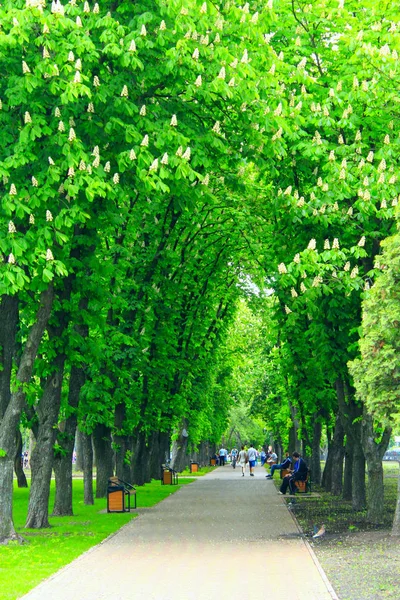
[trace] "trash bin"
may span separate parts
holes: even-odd
[[[112,477],[108,480],[107,495],[107,512],[129,512],[131,508],[131,498],[134,497],[134,504],[133,508],[137,508],[136,491],[132,485],[121,480],[117,477]]]
[[[191,473],[195,473],[199,471],[199,463],[197,462],[191,462],[190,465],[190,471]]]
[[[164,465],[162,465],[161,468],[161,484],[164,485],[177,485],[178,483],[178,475],[176,471],[171,468]]]
[[[210,466],[216,466],[217,464],[217,459],[215,458],[210,458]]]

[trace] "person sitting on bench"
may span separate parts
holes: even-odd
[[[307,465],[298,452],[293,452],[292,457],[293,457],[294,465],[293,472],[287,475],[283,478],[279,493],[285,496],[288,486],[291,494],[294,495],[296,491],[296,481],[305,481],[307,477],[308,471]]]
[[[286,452],[285,455],[285,459],[279,464],[273,464],[271,467],[271,473],[266,475],[266,478],[272,479],[275,471],[276,470],[291,469],[292,462],[288,452]]]

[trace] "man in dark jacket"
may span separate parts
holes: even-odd
[[[292,456],[294,465],[293,472],[287,475],[283,478],[279,493],[285,495],[288,487],[289,487],[291,495],[296,493],[296,489],[295,481],[305,481],[307,477],[308,469],[307,465],[303,459],[300,456],[298,452],[293,452]]]

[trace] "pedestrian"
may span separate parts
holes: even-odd
[[[286,452],[285,455],[285,459],[279,464],[272,464],[270,473],[265,476],[271,480],[276,469],[277,470],[291,469],[292,462],[288,452]]]
[[[238,457],[238,462],[241,467],[242,471],[242,475],[244,478],[245,472],[245,468],[248,461],[248,456],[246,451],[243,445],[242,444]]]
[[[253,446],[254,445],[250,445],[250,447],[248,450],[248,457],[250,469],[250,476],[254,476],[254,467],[256,466],[257,456],[257,452]]]
[[[219,462],[220,466],[224,466],[227,459],[227,454],[228,454],[227,450],[223,447],[219,450]]]

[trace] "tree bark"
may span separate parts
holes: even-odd
[[[57,441],[62,450],[54,459],[54,467],[56,483],[56,487],[55,502],[53,510],[53,516],[64,516],[73,515],[73,498],[72,475],[72,460],[76,436],[77,424],[77,412],[79,404],[81,390],[85,382],[85,373],[83,367],[75,365],[71,367],[69,382],[68,405],[70,414],[64,423],[63,431],[59,428],[57,436]],[[88,336],[88,327],[75,325],[75,329],[83,338]],[[87,299],[80,303],[80,308],[86,308],[87,304]]]
[[[104,498],[107,494],[108,479],[114,474],[114,454],[112,449],[111,430],[110,428],[102,424],[97,424],[93,433],[93,442],[95,454],[96,468],[96,498]]]
[[[136,440],[134,448],[132,464],[132,480],[134,484],[139,485],[143,485],[143,484],[151,481],[150,468],[150,453],[146,443],[146,437],[144,432],[136,432]]]
[[[187,434],[188,423],[186,419],[183,419],[181,425],[178,435],[177,439],[174,440],[172,446],[172,450],[171,467],[178,472],[182,471],[185,467],[189,465],[190,460],[187,454],[188,442],[188,432]]]
[[[327,431],[328,450],[324,469],[321,483],[322,487],[327,491],[331,489],[332,481],[332,466],[333,462],[332,453],[332,438],[329,428]]]
[[[76,460],[74,468],[75,471],[83,471],[83,450],[82,446],[83,442],[82,438],[83,434],[77,427],[76,432],[75,443],[76,459]]]
[[[17,449],[14,461],[14,469],[17,479],[18,488],[27,488],[28,486],[27,480],[22,466],[22,450],[23,446],[21,433],[19,429],[17,429],[16,437],[17,439]]]
[[[333,495],[337,496],[342,493],[343,485],[343,470],[344,448],[344,431],[339,413],[336,419],[334,433],[332,443],[332,478],[330,491]]]
[[[92,436],[81,432],[82,450],[83,467],[84,483],[84,505],[94,505],[93,480],[93,451]]]
[[[0,419],[3,418],[11,397],[10,383],[14,353],[16,348],[16,336],[18,328],[19,319],[18,304],[18,297],[2,296],[0,303],[0,363],[1,367],[0,372]]]
[[[126,416],[126,407],[124,403],[120,403],[115,406],[114,424],[115,426],[115,431],[113,435],[113,440],[115,449],[116,475],[124,481],[130,482],[132,454],[132,438],[124,432]]]
[[[391,427],[386,427],[379,441],[376,441],[377,434],[374,430],[373,420],[364,407],[362,426],[362,442],[365,457],[367,461],[368,473],[367,514],[367,521],[376,525],[384,523],[384,499],[383,470],[382,459],[389,443],[391,432]]]
[[[322,431],[322,424],[318,416],[315,417],[313,429],[312,454],[310,467],[311,471],[312,481],[318,485],[320,484],[321,480],[321,468],[320,451],[320,447]]]
[[[20,417],[25,398],[24,384],[30,381],[39,345],[48,322],[52,307],[54,294],[52,284],[45,291],[41,293],[36,320],[30,331],[24,347],[16,376],[17,386],[10,396],[10,400],[2,417],[0,428],[0,447],[4,453],[0,458],[0,512],[1,516],[0,523],[0,544],[13,539],[22,539],[16,534],[12,518],[13,476],[13,463],[16,450],[15,432],[19,424]]]
[[[354,440],[351,436],[347,436],[346,440],[345,451],[345,467],[344,472],[343,495],[343,500],[352,500],[352,490],[353,468]]]
[[[353,510],[358,511],[363,510],[366,506],[366,495],[365,472],[365,457],[360,443],[355,442],[353,453],[352,480],[352,506]]]
[[[61,391],[63,378],[65,358],[65,354],[58,354],[55,358],[53,364],[54,372],[47,378],[42,396],[36,410],[38,417],[38,434],[35,447],[31,457],[31,486],[27,520],[25,527],[30,528],[43,528],[50,527],[48,519],[50,486],[54,456],[54,445],[56,438],[56,426],[58,419],[61,401]]]

